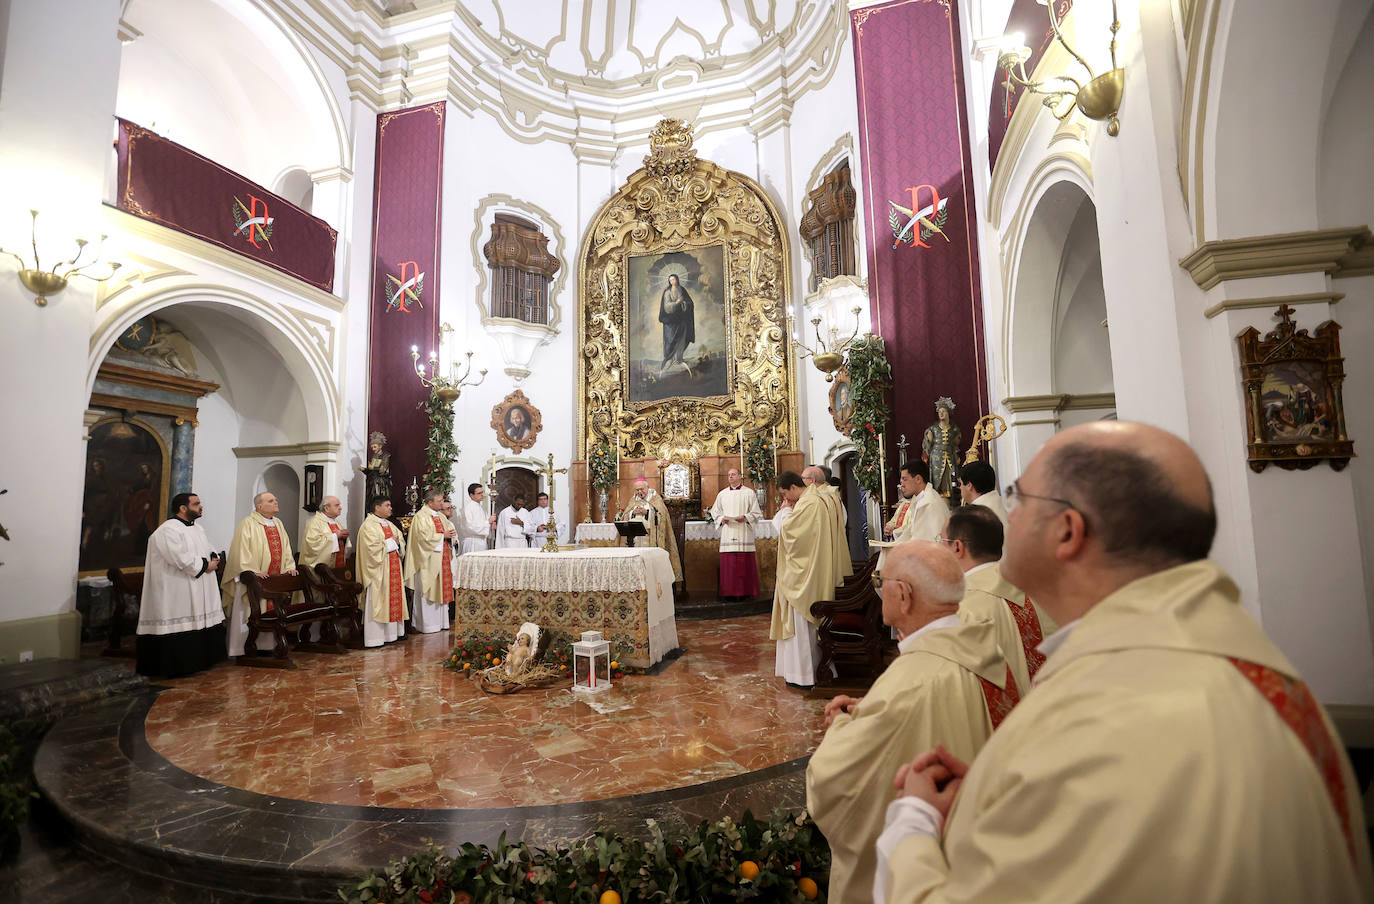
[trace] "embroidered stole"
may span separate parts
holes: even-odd
[[[1046,658],[1037,648],[1044,639],[1038,616],[1029,597],[1024,596],[1024,603],[1019,605],[1010,599],[1004,599],[1014,618],[1022,643],[1028,671],[1028,677],[1033,680]]]
[[[1005,688],[999,688],[993,683],[978,675],[993,730],[995,731],[1020,700],[1020,695],[1011,671],[1008,665],[1006,675]]]
[[[454,599],[452,567],[452,560],[445,546],[441,555],[441,598],[438,602],[446,603]],[[442,536],[444,532],[440,516],[432,516],[433,525],[436,531]]]
[[[403,596],[403,580],[401,559],[399,549],[388,551],[389,576],[388,585],[389,593],[388,622],[398,622],[402,620]],[[391,527],[385,521],[381,521],[384,537],[388,540],[394,539]]]
[[[275,523],[263,525],[269,552],[270,558],[266,574],[270,577],[281,574],[282,566],[283,550],[279,531]],[[265,611],[272,611],[275,607],[271,600],[264,600]]]
[[[338,547],[334,557],[334,568],[340,570],[344,569],[346,561],[345,552],[345,544],[342,540],[338,540]],[[327,520],[331,532],[337,537],[339,533],[339,527],[334,523]]]

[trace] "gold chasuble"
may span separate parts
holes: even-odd
[[[639,520],[646,523],[647,539],[649,545],[658,546],[669,553],[675,582],[682,580],[683,574],[677,545],[672,526],[671,516],[661,496],[656,491],[649,489],[647,498],[632,497],[625,507],[616,517],[617,521]],[[645,506],[652,508],[652,516],[633,515],[634,510]]]
[[[289,538],[281,522],[275,518],[268,520],[255,511],[240,522],[228,551],[225,572],[222,578],[222,603],[227,617],[233,605],[237,577],[246,570],[271,576],[294,570],[296,566]]]
[[[424,597],[431,602],[449,602],[453,600],[452,558],[444,546],[445,533],[454,527],[445,516],[425,505],[416,513],[411,522],[405,556],[406,568],[405,587],[422,590]],[[416,579],[418,574],[420,583],[417,588]]]
[[[783,523],[778,543],[778,566],[769,638],[776,641],[792,638],[795,634],[794,611],[813,625],[818,621],[810,612],[811,603],[833,598],[835,587],[843,581],[835,551],[834,537],[836,524],[833,508],[818,485],[811,485],[806,488],[790,515]]]
[[[1360,791],[1333,726],[1287,660],[1239,604],[1236,585],[1211,561],[1198,561],[1138,579],[1105,598],[1067,631],[1035,679],[1035,687],[988,742],[964,779],[943,831],[943,841],[917,831],[899,842],[887,857],[889,902],[1072,902],[1228,904],[1235,902],[1346,904],[1374,900],[1374,889]]]
[[[846,528],[847,520],[842,498],[838,489],[828,484],[818,485],[834,520],[834,533],[832,539],[832,548],[837,576],[837,585],[853,574],[852,556],[849,551]]]
[[[357,533],[357,578],[369,592],[367,599],[371,606],[364,614],[365,619],[380,623],[404,621],[409,615],[405,597],[402,558],[399,529],[389,522],[378,518],[375,514],[369,514]]]
[[[325,564],[340,571],[345,567],[346,557],[346,540],[340,538],[338,525],[321,512],[316,512],[309,523],[302,544],[300,564],[304,568],[312,568],[318,564]]]
[[[832,853],[829,900],[838,904],[873,901],[876,841],[883,828],[885,811],[893,796],[893,778],[899,766],[940,743],[965,762],[973,759],[1020,696],[990,623],[962,624],[957,616],[947,616],[902,641],[900,652],[850,714],[837,715],[807,767],[807,808],[829,841]]]
[[[1037,649],[1038,645],[1055,630],[1053,622],[1039,611],[1027,596],[1001,576],[999,563],[993,562],[975,568],[965,574],[965,595],[959,606],[959,617],[966,622],[986,622],[995,626],[998,645],[1004,653],[1019,687],[1028,689],[1045,658]]]

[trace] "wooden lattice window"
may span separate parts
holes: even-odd
[[[490,238],[482,250],[493,272],[490,315],[494,317],[509,318],[546,325],[549,320],[549,286],[561,263],[547,248],[548,240],[536,224],[511,214],[496,213]]]
[[[849,161],[844,160],[827,174],[819,187],[809,193],[810,206],[800,222],[800,233],[810,252],[813,264],[810,282],[810,291],[815,291],[824,280],[841,275],[857,275],[854,228],[856,193],[851,183]]]

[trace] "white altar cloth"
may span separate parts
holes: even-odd
[[[604,523],[582,522],[577,525],[574,539],[574,543],[584,543],[590,541],[616,541],[620,540],[619,536],[613,523]]]
[[[685,537],[687,541],[720,539],[720,526],[714,522],[706,521],[686,521],[685,526]],[[777,527],[770,519],[761,519],[755,526],[755,539],[759,540],[777,538]]]

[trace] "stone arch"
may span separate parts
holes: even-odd
[[[301,502],[301,476],[295,468],[285,461],[275,458],[263,466],[255,477],[252,489],[254,495],[261,492],[270,491],[276,496],[280,505],[278,516],[287,529],[287,535],[295,540],[299,535],[299,514]]]
[[[115,339],[131,324],[142,317],[179,304],[203,304],[228,313],[244,326],[256,333],[275,350],[301,392],[307,416],[306,437],[308,442],[337,441],[340,432],[338,391],[329,362],[302,321],[290,315],[286,308],[245,292],[224,286],[184,285],[164,290],[156,290],[122,305],[93,331],[88,353],[87,394],[91,391],[100,365]]]

